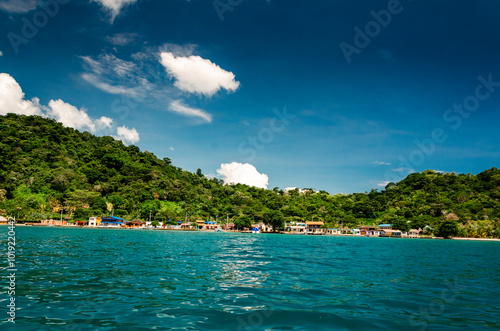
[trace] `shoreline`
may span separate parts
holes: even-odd
[[[500,239],[496,238],[475,238],[457,237],[453,237],[450,239],[454,240],[471,241],[500,241]]]
[[[27,227],[31,226],[43,228],[61,228],[84,229],[99,229],[130,230],[164,231],[187,232],[218,233],[218,231],[188,229],[176,229],[156,228],[152,229],[144,228],[133,228],[111,227],[99,227],[77,226],[55,226],[43,225],[21,224],[15,224],[15,226]],[[420,237],[416,238],[402,237],[381,237],[360,235],[344,234],[331,235],[323,234],[310,234],[308,235],[291,233],[281,232],[276,233],[270,232],[262,232],[258,234],[276,234],[308,236],[321,237],[323,236],[328,237],[349,237],[382,238],[409,239],[429,239],[446,240],[441,237]],[[500,242],[500,238],[477,238],[457,237],[453,237],[448,240],[471,241],[479,241]],[[242,231],[228,230],[221,233],[237,233],[252,234],[252,232],[246,231]],[[0,226],[4,225],[6,226],[9,224],[0,224]]]

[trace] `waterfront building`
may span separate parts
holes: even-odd
[[[324,230],[320,227],[323,226],[324,224],[324,223],[320,221],[306,221],[306,230],[307,234],[324,234]]]
[[[401,231],[397,230],[390,229],[380,230],[380,237],[402,237],[402,235]]]
[[[100,227],[120,227],[123,225],[124,225],[125,220],[121,218],[114,216],[107,216],[101,218],[101,223]]]
[[[330,235],[339,235],[339,230],[336,228],[328,228],[327,230],[327,234]]]
[[[374,232],[376,231],[376,227],[370,226],[359,226],[358,228],[360,232],[360,235],[370,236],[374,236]]]
[[[299,223],[296,225],[290,225],[287,227],[287,231],[291,233],[301,234],[305,234],[306,232],[306,224],[304,223]]]
[[[42,225],[53,226],[67,226],[68,224],[68,222],[64,220],[55,220],[49,219],[51,220],[42,220],[41,223]]]
[[[100,226],[101,222],[101,218],[99,217],[90,217],[88,222],[88,226],[91,227],[95,227]]]
[[[380,224],[378,227],[380,230],[391,229],[392,229],[393,224]]]
[[[145,222],[142,222],[144,221],[137,219],[135,219],[131,221],[126,223],[125,226],[129,228],[145,228]]]

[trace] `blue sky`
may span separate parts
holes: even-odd
[[[476,173],[498,165],[500,86],[500,3],[495,1],[360,1],[230,0],[213,1],[191,0],[52,0],[0,1],[0,73],[0,114],[13,112],[51,117],[68,126],[99,135],[110,135],[162,157],[170,157],[175,165],[193,172],[199,167],[208,176],[270,188],[300,187],[339,193],[363,192],[383,188],[387,182],[403,179],[411,172],[432,169],[445,172]]]

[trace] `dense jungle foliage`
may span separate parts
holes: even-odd
[[[444,232],[471,237],[500,237],[500,169],[493,168],[476,175],[435,172],[431,170],[411,174],[399,183],[389,183],[384,190],[361,193],[331,195],[324,191],[315,192],[311,190],[284,192],[278,188],[266,190],[240,184],[224,185],[221,179],[205,177],[199,169],[196,174],[174,167],[169,158],[159,159],[154,155],[133,145],[127,146],[111,137],[97,137],[87,132],[83,133],[46,118],[9,114],[0,118],[0,213],[5,216],[15,216],[18,221],[38,221],[48,218],[59,218],[61,214],[72,221],[89,217],[113,214],[129,220],[136,218],[148,219],[150,215],[154,221],[170,222],[201,219],[225,220],[229,218],[240,227],[263,221],[278,229],[283,228],[285,222],[312,220],[320,220],[330,227],[368,225],[391,223],[399,230],[423,229],[430,234]]]

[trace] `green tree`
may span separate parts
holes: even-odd
[[[274,210],[270,210],[264,213],[264,223],[267,225],[272,227],[274,233],[278,230],[283,230],[285,225],[284,221],[284,217],[281,211]]]
[[[435,233],[435,235],[439,237],[450,238],[457,235],[459,231],[458,227],[457,222],[449,220],[442,222]]]

